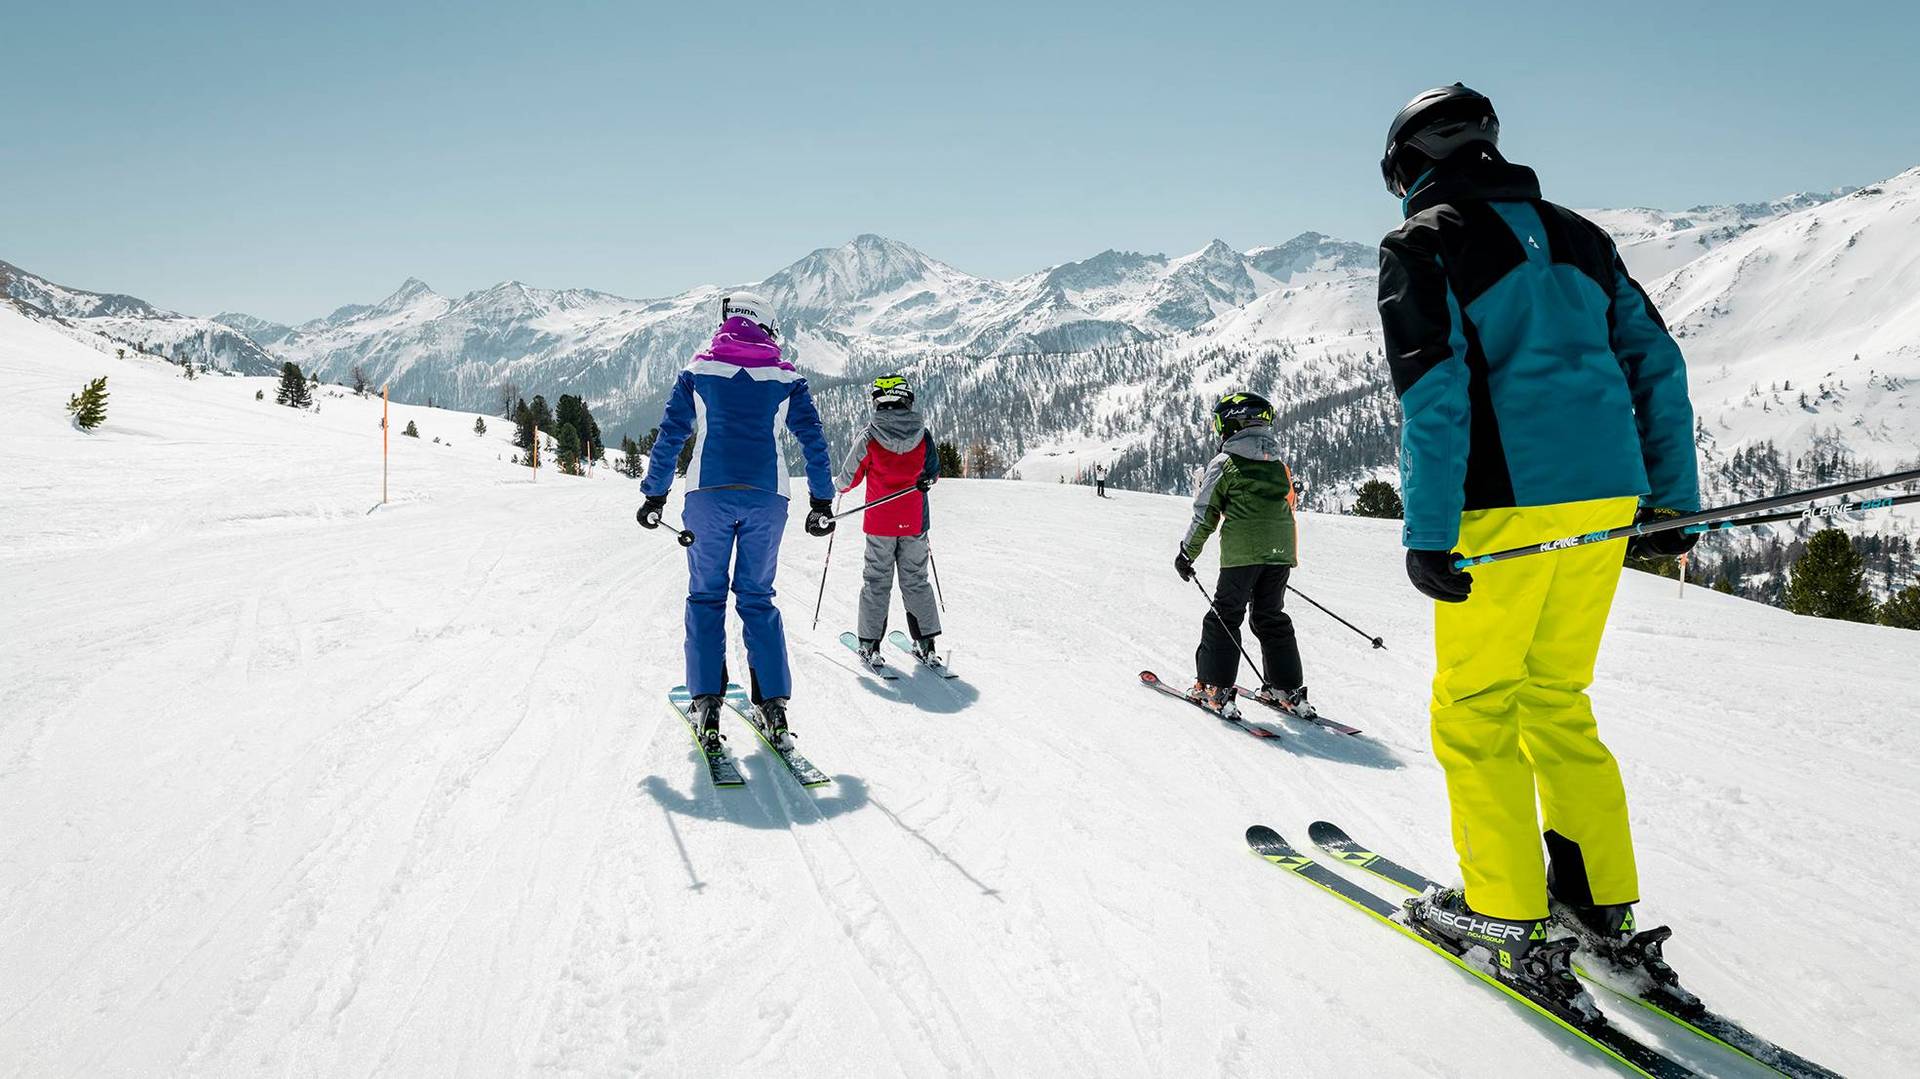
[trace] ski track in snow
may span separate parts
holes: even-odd
[[[1443,788],[1426,746],[1429,613],[1402,578],[1392,523],[1307,516],[1297,586],[1388,640],[1383,653],[1301,602],[1294,611],[1316,700],[1369,733],[1357,741],[1260,714],[1286,737],[1265,744],[1137,686],[1140,668],[1185,680],[1204,606],[1167,564],[1187,511],[1180,499],[1043,484],[948,482],[935,491],[935,537],[959,679],[947,684],[895,654],[899,683],[864,678],[834,638],[853,617],[858,536],[842,535],[819,630],[808,629],[825,548],[792,525],[780,585],[792,643],[800,746],[836,781],[806,792],[735,717],[724,721],[749,786],[716,792],[664,691],[680,679],[682,556],[669,538],[633,526],[634,484],[517,470],[501,435],[474,438],[471,415],[394,406],[451,445],[395,437],[394,505],[377,511],[378,403],[323,395],[318,416],[251,400],[262,379],[178,380],[167,367],[109,359],[0,309],[0,379],[27,427],[0,449],[9,510],[0,526],[0,964],[0,1074],[152,1075],[1611,1075],[1613,1070],[1450,968],[1247,853],[1240,834],[1258,820],[1298,840],[1322,816],[1437,877],[1452,873]],[[1920,882],[1920,708],[1913,688],[1920,635],[1807,619],[1629,574],[1602,660],[1596,708],[1629,782],[1649,917],[1679,926],[1669,954],[1696,989],[1731,1015],[1850,1076],[1901,1075],[1920,1052],[1918,946],[1890,929]],[[66,393],[103,368],[113,376],[108,426],[86,437],[57,422]],[[1654,1028],[1617,1001],[1610,1010],[1714,1076],[1763,1073]]]

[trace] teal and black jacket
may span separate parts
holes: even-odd
[[[1445,550],[1455,546],[1462,511],[1555,504],[1639,494],[1646,505],[1685,511],[1699,509],[1694,423],[1683,357],[1645,291],[1631,278],[1606,232],[1570,210],[1542,200],[1533,170],[1506,162],[1489,150],[1464,163],[1450,161],[1406,200],[1407,220],[1380,244],[1379,298],[1386,355],[1403,412],[1400,464],[1407,548]]]

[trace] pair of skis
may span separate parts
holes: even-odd
[[[1406,922],[1404,908],[1353,883],[1300,852],[1270,827],[1255,824],[1246,831],[1246,841],[1255,853],[1358,908],[1446,958],[1533,1011],[1539,1013],[1636,1074],[1651,1079],[1686,1079],[1699,1073],[1638,1040],[1603,1017],[1588,1018],[1569,1012],[1555,1002],[1535,997],[1512,987],[1443,941],[1428,936]],[[1748,1031],[1745,1027],[1692,1001],[1684,1001],[1656,986],[1640,990],[1626,989],[1576,967],[1581,976],[1699,1036],[1792,1079],[1842,1079],[1836,1073]],[[1339,860],[1417,894],[1439,887],[1437,883],[1360,845],[1334,824],[1322,821],[1310,825],[1309,837],[1315,846]]]
[[[778,742],[769,736],[759,711],[743,687],[729,682],[724,697],[725,705],[748,724],[766,747],[783,763],[803,787],[812,788],[830,784],[832,779],[791,745],[791,735]],[[716,788],[735,788],[744,786],[746,781],[736,761],[723,746],[707,748],[691,711],[692,696],[684,685],[672,688],[668,696],[669,703],[687,725],[707,764],[711,781]]]
[[[1143,669],[1138,676],[1142,685],[1190,705],[1252,736],[1263,739],[1275,739],[1281,737],[1280,733],[1269,728],[1250,722],[1243,716],[1230,716],[1216,710],[1165,683],[1152,671]],[[1240,697],[1257,701],[1287,717],[1314,724],[1343,735],[1356,736],[1362,733],[1359,729],[1319,715],[1301,715],[1283,703],[1239,688]]]
[[[902,631],[895,630],[887,634],[886,641],[941,678],[950,680],[958,677],[947,664],[946,660],[936,655],[923,656],[914,649],[912,638]],[[859,636],[852,632],[843,632],[839,638],[840,642],[856,655],[867,672],[885,681],[894,681],[900,678],[900,673],[878,656],[869,657],[861,653]]]

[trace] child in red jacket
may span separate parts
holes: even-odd
[[[935,443],[914,405],[915,397],[905,378],[893,374],[876,379],[872,385],[873,419],[864,437],[855,442],[838,483],[843,494],[865,479],[867,502],[906,490],[913,492],[865,511],[866,551],[857,630],[862,655],[871,660],[886,632],[893,578],[898,576],[915,654],[926,660],[933,657],[933,640],[941,631],[935,590],[929,579],[929,501],[926,493],[939,476],[939,461]]]

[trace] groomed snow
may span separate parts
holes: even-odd
[[[1465,976],[1247,853],[1240,834],[1257,820],[1298,838],[1321,815],[1437,874],[1450,869],[1443,789],[1426,747],[1429,612],[1402,578],[1393,523],[1308,516],[1298,586],[1388,640],[1382,653],[1307,606],[1296,611],[1314,696],[1369,738],[1293,729],[1278,746],[1259,743],[1134,685],[1141,666],[1183,678],[1203,608],[1168,565],[1187,508],[1181,499],[1045,484],[947,482],[935,492],[936,545],[960,683],[869,684],[833,639],[852,615],[857,546],[841,536],[819,631],[807,625],[826,546],[793,529],[781,581],[797,676],[795,729],[834,785],[804,793],[736,721],[728,728],[750,786],[717,794],[662,697],[680,677],[682,558],[668,538],[636,528],[631,482],[539,475],[506,464],[505,423],[477,439],[470,415],[396,406],[428,439],[394,438],[393,505],[379,511],[379,402],[324,396],[318,416],[271,405],[271,379],[180,379],[172,367],[113,359],[0,307],[0,387],[11,406],[0,476],[0,1071],[25,1075],[610,1075],[1525,1076],[1617,1074]],[[1920,945],[1906,927],[1920,873],[1920,634],[1817,621],[1630,573],[1613,619],[1596,700],[1631,793],[1649,921],[1680,927],[1669,953],[1695,990],[1755,1028],[1852,1076],[1905,1076],[1920,1053]],[[65,396],[99,373],[111,375],[108,425],[88,436],[65,425]],[[1761,1074],[1685,1040],[1668,1043],[1713,1075]]]

